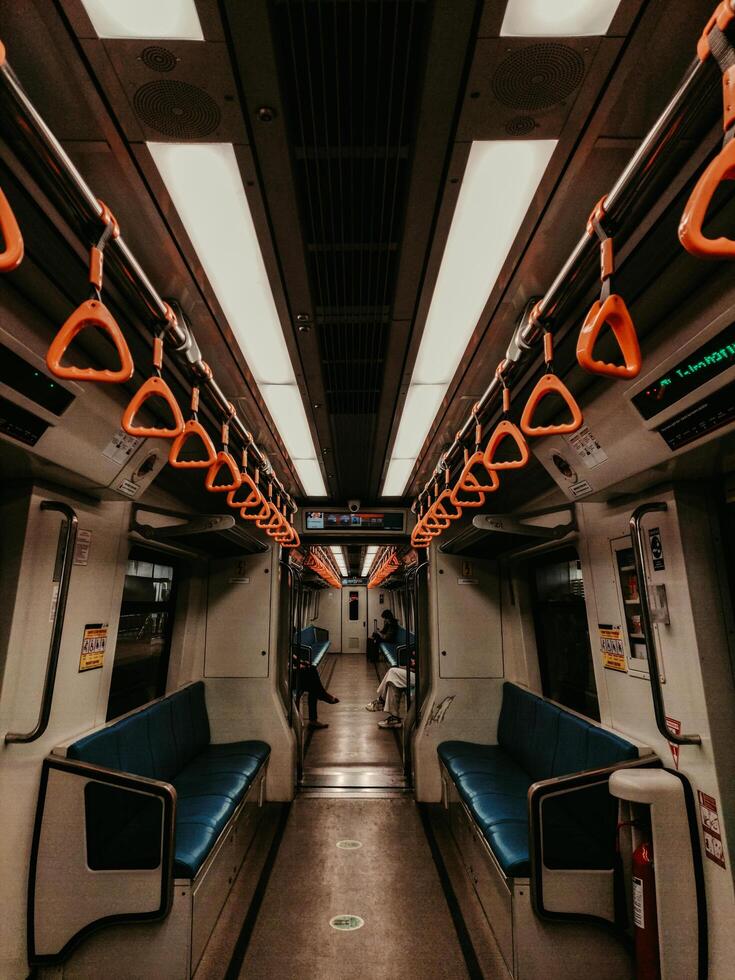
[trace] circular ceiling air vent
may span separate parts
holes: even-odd
[[[536,122],[531,116],[516,116],[506,122],[504,129],[508,135],[518,137],[527,135],[536,128]]]
[[[220,124],[221,114],[217,103],[202,89],[181,81],[167,79],[148,82],[137,89],[133,97],[133,103],[135,110],[145,124],[166,136],[187,139],[203,138],[213,132]]]
[[[165,47],[157,45],[151,45],[142,50],[140,60],[150,69],[157,72],[170,72],[176,67],[178,59],[174,53]]]
[[[548,42],[536,44],[514,51],[498,67],[491,80],[492,88],[496,98],[503,104],[518,110],[533,111],[550,108],[566,99],[580,84],[584,76],[585,67],[584,60],[572,47],[559,43]]]

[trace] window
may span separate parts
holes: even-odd
[[[575,550],[571,548],[546,555],[532,562],[530,566],[536,636],[543,695],[594,720],[599,720],[600,716],[588,629],[581,564]]]
[[[106,720],[111,720],[164,694],[166,682],[175,597],[175,561],[166,555],[159,555],[136,548],[131,553],[127,566]]]

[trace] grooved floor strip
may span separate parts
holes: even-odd
[[[387,980],[401,976],[405,980],[465,980],[469,977],[462,951],[417,807],[412,799],[327,799],[299,797],[292,805],[288,822],[240,971],[242,980]],[[331,918],[344,914],[360,916],[366,924],[354,932],[339,932],[328,925]],[[354,850],[337,848],[338,840],[359,840],[363,846]]]

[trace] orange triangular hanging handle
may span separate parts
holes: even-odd
[[[462,509],[451,502],[451,489],[445,488],[441,493],[434,505],[434,512],[439,516],[444,517],[451,521],[459,519],[462,515]],[[454,508],[454,512],[447,511],[447,502]]]
[[[205,482],[205,488],[211,492],[227,492],[237,490],[241,485],[242,481],[241,474],[236,462],[228,450],[229,438],[229,421],[235,414],[234,406],[230,405],[230,414],[227,420],[223,422],[221,435],[222,449],[218,452],[215,460],[208,470]],[[218,484],[214,482],[223,470],[226,470],[230,478],[228,482]]]
[[[169,455],[169,464],[175,468],[190,469],[200,469],[209,468],[216,460],[216,449],[209,435],[199,421],[194,419],[190,419],[185,422],[183,432],[173,441]],[[198,438],[204,447],[205,457],[197,459],[184,460],[178,459],[185,442],[191,438]]]
[[[495,472],[484,467],[484,454],[477,450],[469,458],[463,468],[456,486],[459,490],[474,493],[491,493],[498,489],[500,481]],[[476,476],[472,469],[476,466],[482,466],[482,473],[480,477]]]
[[[710,163],[699,178],[686,204],[678,229],[678,237],[683,247],[693,255],[701,258],[728,259],[735,259],[735,240],[724,237],[713,239],[705,237],[702,228],[715,191],[723,181],[735,179],[735,141],[729,138],[720,152]]]
[[[192,388],[191,408],[192,416],[186,422],[182,433],[173,441],[169,455],[169,464],[175,468],[190,469],[209,468],[214,462],[216,458],[216,449],[208,433],[198,421],[199,393],[198,387]],[[185,460],[180,460],[179,455],[185,443],[189,438],[198,438],[202,444],[206,454],[204,458]]]
[[[497,425],[491,436],[485,449],[484,458],[484,464],[488,469],[503,470],[522,468],[529,462],[530,456],[528,445],[520,429],[508,419],[502,419]],[[505,439],[511,439],[517,447],[520,454],[519,458],[501,462],[494,459],[500,445]]]
[[[134,372],[134,366],[131,354],[122,332],[108,308],[98,299],[91,299],[82,303],[68,318],[52,341],[46,356],[46,363],[49,369],[55,376],[70,380],[121,383],[131,379]],[[120,367],[115,370],[63,366],[61,362],[70,345],[78,335],[87,328],[96,328],[102,330],[112,341],[117,351],[120,361]]]
[[[555,374],[547,373],[541,377],[530,395],[523,412],[520,426],[522,431],[527,435],[536,437],[545,436],[567,434],[577,431],[582,425],[582,413],[571,393],[564,383]],[[558,395],[568,407],[572,415],[572,421],[565,423],[543,426],[533,426],[533,416],[540,402],[545,398],[553,394]]]
[[[229,491],[226,499],[227,505],[234,509],[250,508],[260,504],[262,497],[259,489],[248,473],[243,469],[240,474],[241,478],[241,484],[239,488]],[[248,493],[248,497],[238,499],[237,496],[242,490]]]
[[[579,335],[576,352],[578,362],[582,368],[588,372],[613,378],[632,379],[638,375],[642,365],[640,348],[634,324],[623,298],[619,295],[613,293],[602,302],[596,300],[588,313]],[[600,333],[605,324],[609,325],[624,359],[624,364],[620,365],[594,359],[593,351]]]
[[[132,398],[122,416],[121,425],[124,431],[133,436],[145,438],[167,438],[174,439],[183,432],[185,423],[177,402],[169,387],[161,377],[154,376],[146,380]],[[135,426],[134,421],[135,417],[144,403],[152,398],[158,398],[164,401],[171,411],[174,418],[174,426],[170,428]]]
[[[544,335],[544,356],[547,370],[534,387],[524,408],[520,422],[520,428],[524,434],[537,437],[568,434],[577,431],[582,425],[582,413],[575,399],[565,384],[553,372],[553,335],[547,331]],[[533,415],[543,399],[554,394],[559,396],[570,410],[572,418],[570,422],[541,426],[533,426]]]
[[[24,245],[22,235],[13,211],[4,193],[0,189],[0,229],[4,243],[4,249],[0,254],[0,271],[4,272],[11,271],[18,267],[23,258],[24,252]]]
[[[212,492],[225,492],[237,490],[242,483],[240,472],[234,459],[227,450],[223,449],[218,452],[214,461],[208,470],[205,482],[206,489]],[[230,478],[227,482],[215,485],[215,481],[224,469]]]
[[[424,518],[423,525],[425,529],[432,529],[436,528],[440,531],[445,529],[450,526],[451,521],[446,517],[440,514],[437,514],[435,510],[435,504],[432,504]]]
[[[487,469],[498,470],[504,470],[521,468],[528,464],[530,455],[527,443],[519,428],[507,417],[510,410],[511,396],[502,373],[502,361],[495,373],[503,387],[502,403],[503,407],[503,417],[496,427],[487,443],[484,454],[484,464]],[[512,439],[520,453],[518,458],[501,462],[495,462],[495,456],[503,440],[508,438]]]

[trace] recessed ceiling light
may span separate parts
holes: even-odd
[[[204,41],[204,37],[194,0],[81,0],[99,38],[130,38]]]
[[[505,36],[538,37],[551,36],[571,37],[576,36],[599,36],[606,35],[619,4],[619,0],[564,0],[553,2],[546,0],[508,0],[500,35]]]

